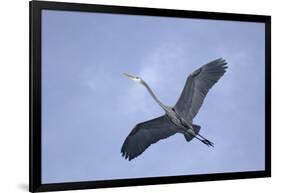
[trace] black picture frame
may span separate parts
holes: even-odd
[[[263,15],[252,15],[244,14],[222,13],[194,11],[177,10],[133,7],[115,6],[57,2],[35,1],[29,2],[30,18],[30,94],[29,103],[30,112],[29,116],[30,127],[29,160],[29,192],[35,192],[69,190],[114,187],[145,185],[176,183],[221,180],[252,178],[271,177],[271,17]],[[203,174],[197,175],[174,176],[162,177],[155,177],[132,179],[121,179],[98,181],[90,181],[80,182],[62,183],[42,184],[41,179],[41,9],[56,10],[63,10],[89,12],[114,13],[123,14],[155,16],[189,18],[196,18],[218,20],[243,21],[254,22],[260,22],[265,23],[265,171],[250,171],[230,173]]]

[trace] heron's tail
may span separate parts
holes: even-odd
[[[201,128],[199,125],[192,124],[192,126],[196,135],[198,134]],[[187,142],[191,141],[194,137],[193,135],[189,134],[184,134],[184,136]]]

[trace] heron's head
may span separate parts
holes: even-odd
[[[131,80],[132,80],[138,83],[142,83],[142,79],[139,77],[131,75],[127,73],[123,73],[123,75],[130,79]]]

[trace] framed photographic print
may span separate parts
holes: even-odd
[[[72,3],[31,1],[30,6],[30,192],[145,185],[248,178],[270,177],[271,173],[271,106],[271,84],[270,80],[271,56],[270,16],[147,8],[96,5]]]

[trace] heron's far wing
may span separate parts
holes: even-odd
[[[177,102],[175,106],[176,111],[188,121],[192,122],[193,118],[195,117],[199,110],[208,92],[213,85],[222,77],[225,72],[227,67],[224,59],[220,58],[210,62],[204,65],[200,68],[196,70],[188,76],[186,83],[180,97]]]
[[[174,127],[170,121],[168,119],[166,115],[164,115],[157,118],[144,122],[137,124],[130,133],[125,140],[122,146],[121,150],[122,156],[124,156],[126,160],[128,158],[129,160],[133,159],[138,156],[146,150],[151,144],[155,143],[160,140],[168,137],[176,133],[176,131],[172,128]]]

